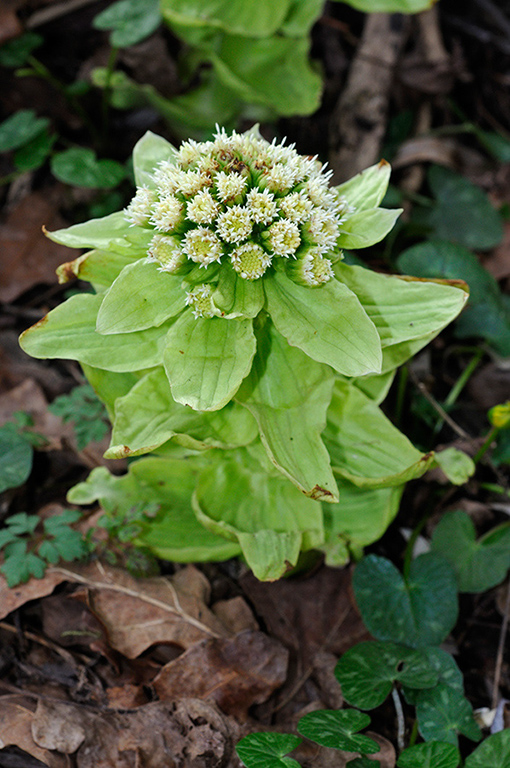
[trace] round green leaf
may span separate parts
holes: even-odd
[[[474,719],[472,707],[462,692],[440,681],[433,689],[421,691],[416,704],[416,713],[420,733],[426,741],[437,740],[457,745],[457,731],[473,741],[478,741],[480,737],[480,730]]]
[[[371,721],[369,716],[356,710],[321,710],[309,713],[299,720],[297,728],[301,735],[322,746],[352,752],[359,752],[363,754],[372,754],[380,751],[380,745],[372,739],[357,732],[367,727]]]
[[[457,510],[446,513],[440,521],[433,534],[431,544],[433,550],[449,560],[456,572],[460,592],[483,592],[499,584],[505,577],[510,565],[510,523],[506,523],[492,530],[477,540],[475,527],[470,517],[463,511]]]
[[[273,733],[254,733],[246,736],[239,741],[236,747],[237,754],[247,768],[300,768],[299,763],[292,758],[286,757],[287,753],[295,749],[302,741],[299,737],[291,734]]]
[[[117,186],[125,177],[126,171],[120,163],[112,160],[98,160],[92,150],[84,148],[73,148],[54,155],[51,162],[51,169],[56,178],[63,182],[77,187],[107,189]]]
[[[34,110],[19,110],[0,124],[0,152],[4,152],[16,149],[30,142],[43,131],[48,128],[50,122],[48,118],[42,117],[37,117]]]
[[[158,0],[119,0],[110,5],[93,19],[93,25],[96,29],[113,30],[110,40],[112,46],[119,47],[125,47],[137,44],[153,33],[161,23],[161,17]]]
[[[450,482],[456,485],[464,485],[474,473],[476,469],[474,462],[467,454],[454,447],[450,447],[435,453],[435,460]]]
[[[465,761],[465,768],[507,768],[510,764],[510,730],[506,729],[487,737]]]
[[[357,603],[365,624],[373,636],[383,640],[390,640],[417,648],[441,644],[455,624],[458,611],[457,586],[455,574],[451,565],[445,558],[433,553],[429,553],[412,560],[409,577],[406,581],[391,561],[373,554],[361,559],[354,572],[353,585]]]
[[[26,481],[30,474],[32,466],[33,450],[29,441],[21,434],[13,423],[7,423],[0,428],[0,493],[9,488],[13,488],[21,485]]]
[[[460,762],[460,753],[456,746],[445,742],[435,741],[416,745],[403,750],[397,761],[398,768],[457,768]]]
[[[342,692],[345,698],[351,705],[364,709],[372,709],[382,704],[390,692],[395,681],[414,688],[430,688],[436,684],[438,676],[424,653],[390,642],[366,642],[357,644],[346,652],[337,663],[335,674],[342,687]]]

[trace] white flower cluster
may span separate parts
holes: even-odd
[[[174,157],[160,163],[153,174],[154,188],[140,187],[124,213],[131,224],[156,230],[148,252],[149,259],[158,262],[162,270],[184,275],[198,265],[206,270],[203,283],[187,293],[187,303],[194,307],[195,316],[211,316],[214,312],[206,275],[208,265],[229,264],[242,279],[255,280],[261,278],[276,258],[285,259],[288,273],[293,280],[307,286],[318,286],[333,278],[331,262],[326,255],[335,249],[340,226],[354,210],[328,187],[330,175],[317,159],[299,155],[292,145],[270,143],[252,133],[227,135],[224,130],[218,130],[214,140],[200,143],[191,140],[184,143]]]

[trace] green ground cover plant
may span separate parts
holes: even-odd
[[[342,251],[367,247],[381,240],[391,229],[400,212],[379,207],[389,181],[390,168],[384,161],[336,188],[329,188],[328,175],[315,158],[303,158],[285,144],[267,143],[255,129],[245,134],[218,132],[213,140],[200,144],[190,140],[177,149],[150,132],[136,145],[133,156],[137,192],[126,210],[49,234],[58,244],[93,249],[61,269],[62,280],[73,274],[91,283],[95,293],[74,295],[22,335],[21,346],[34,357],[78,359],[91,385],[106,406],[114,428],[107,458],[150,456],[132,463],[127,475],[116,478],[100,467],[68,495],[75,504],[116,498],[119,507],[128,487],[130,498],[159,504],[160,512],[138,539],[158,556],[179,561],[218,560],[242,554],[259,579],[276,579],[296,564],[301,551],[322,548],[329,563],[339,566],[381,536],[395,515],[405,482],[421,475],[434,463],[434,455],[420,453],[379,409],[398,367],[424,346],[459,314],[467,298],[466,285],[458,281],[422,280],[383,275],[342,262]]]

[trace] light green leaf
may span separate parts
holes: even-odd
[[[439,466],[450,482],[456,485],[463,485],[472,477],[476,470],[476,466],[469,455],[453,447],[451,447],[435,453],[435,461]]]
[[[337,247],[341,249],[356,249],[365,248],[381,241],[391,230],[403,209],[394,209],[372,208],[367,210],[362,210],[351,215],[340,227],[340,235],[337,241]]]
[[[258,423],[261,439],[273,464],[310,498],[338,501],[337,486],[332,472],[328,453],[320,437],[326,422],[326,413],[331,397],[334,381],[333,374],[331,370],[308,359],[305,354],[296,348],[289,347],[285,339],[267,323],[259,335],[257,351],[251,371],[237,394],[237,400],[248,408]]]
[[[446,742],[436,741],[420,744],[404,749],[397,761],[398,768],[458,768],[460,761],[460,754],[457,747]]]
[[[349,704],[364,709],[372,709],[382,704],[390,692],[395,681],[417,688],[432,688],[437,682],[437,674],[430,664],[424,653],[392,642],[369,642],[359,643],[348,650],[340,659],[335,668],[335,675],[342,687],[342,693]]]
[[[291,37],[302,37],[308,35],[315,21],[321,16],[324,6],[323,0],[309,0],[305,3],[300,0],[291,0],[286,18],[279,30],[279,33]]]
[[[435,0],[335,0],[338,2],[344,2],[359,11],[366,13],[418,13],[429,8],[434,4]]]
[[[447,636],[455,624],[458,612],[457,587],[453,568],[446,559],[436,554],[428,553],[412,561],[408,578],[404,578],[390,560],[374,555],[368,555],[357,564],[353,579],[353,587],[357,604],[366,627],[374,637],[399,643],[416,648],[423,648],[430,645],[439,645]]]
[[[173,400],[166,374],[162,368],[158,368],[143,377],[128,393],[116,400],[115,407],[115,416],[111,444],[105,456],[109,458],[120,458],[126,456],[134,456],[155,450],[168,441],[178,436],[180,443],[196,449],[215,447],[235,447],[252,442],[257,436],[257,428],[253,419],[247,411],[234,403],[229,404],[219,411],[211,412],[198,412]]]
[[[118,185],[126,177],[126,170],[120,163],[109,159],[98,159],[92,149],[85,148],[73,148],[54,154],[51,160],[51,169],[54,176],[62,182],[79,187],[88,188],[109,189]]]
[[[306,738],[322,746],[352,752],[360,752],[364,754],[372,754],[380,751],[380,745],[372,739],[357,732],[367,727],[371,721],[369,716],[356,710],[343,709],[339,710],[329,710],[324,709],[317,711],[312,711],[300,718],[297,728],[299,733]]]
[[[19,110],[5,120],[0,125],[0,152],[5,152],[17,149],[31,141],[42,132],[47,129],[50,123],[49,119],[45,117],[37,117],[36,113],[32,110]]]
[[[325,444],[329,451],[334,472],[362,488],[375,487],[390,487],[399,485],[424,474],[433,460],[433,454],[421,454],[410,442],[389,420],[372,400],[367,397],[356,387],[346,381],[337,380],[327,418],[327,426],[323,436]]]
[[[157,263],[149,263],[144,259],[125,266],[105,295],[98,313],[96,329],[100,333],[105,335],[129,333],[159,326],[171,317],[175,316],[184,309],[186,296],[181,286],[183,279],[163,271],[159,271]]]
[[[103,403],[107,409],[110,420],[113,421],[115,400],[119,397],[126,395],[139,379],[140,372],[136,374],[131,372],[116,373],[95,368],[82,363],[82,368],[85,375],[95,392],[97,396]]]
[[[115,47],[125,47],[137,44],[153,33],[161,23],[161,17],[158,0],[118,0],[107,7],[93,19],[93,25],[96,29],[113,31],[110,37],[110,44]]]
[[[357,211],[361,211],[376,208],[380,204],[384,197],[389,183],[391,172],[391,167],[389,163],[382,159],[378,164],[371,166],[339,186],[333,187],[333,191],[340,197],[345,197],[348,204],[354,206]]]
[[[503,237],[503,227],[501,215],[493,206],[485,192],[462,176],[446,168],[438,166],[430,166],[428,173],[428,182],[438,203],[431,209],[430,222],[438,238],[457,242],[469,248],[486,250],[499,244]]]
[[[243,0],[161,0],[161,10],[166,21],[171,24],[177,24],[192,27],[200,27],[205,26],[219,29],[235,34],[257,37],[266,37],[272,35],[281,25],[287,13],[291,0],[261,0],[257,4]]]
[[[506,768],[510,763],[510,729],[506,729],[491,735],[482,742],[471,755],[466,758],[465,768],[497,768]]]
[[[297,747],[302,741],[298,736],[274,732],[251,733],[240,740],[236,747],[236,751],[243,764],[248,768],[301,768],[299,763],[286,755]]]
[[[100,295],[76,294],[53,310],[43,319],[23,333],[20,339],[20,344],[27,353],[37,358],[65,358],[79,361],[104,370],[122,372],[137,370],[152,367],[161,363],[167,328],[163,327],[150,329],[125,335],[102,336],[95,331],[97,313],[103,297]]]
[[[380,372],[381,360],[381,348],[377,331],[356,297],[345,285],[333,280],[316,289],[296,285],[282,273],[277,272],[264,280],[269,313],[278,331],[286,338],[290,345],[298,347],[314,360],[328,364],[347,377]]]
[[[347,265],[339,262],[334,265],[335,275],[354,292],[377,329],[383,350],[383,372],[389,371],[400,365],[419,351],[459,314],[467,301],[468,295],[461,287],[434,281],[416,280],[377,273],[361,267]]]
[[[75,260],[63,264],[56,270],[60,283],[66,283],[76,277],[80,279],[91,283],[97,288],[105,289],[110,286],[124,268],[126,266],[139,258],[139,254],[128,255],[116,253],[112,251],[106,251],[94,250],[80,256]]]
[[[434,240],[426,243],[420,243],[404,251],[398,259],[398,265],[400,270],[422,277],[439,277],[465,280],[470,288],[470,297],[468,305],[458,320],[455,327],[456,335],[462,338],[468,336],[482,336],[503,356],[510,356],[510,311],[495,279],[484,269],[475,255],[461,245],[445,241]]]
[[[308,58],[310,43],[309,37],[298,38],[274,37],[259,39],[230,35],[225,35],[217,52],[208,52],[207,56],[212,62],[219,80],[247,103],[262,104],[270,107],[280,115],[301,115],[313,113],[319,106],[322,84],[321,78],[311,66]]]
[[[44,233],[53,241],[74,248],[85,248],[98,249],[104,251],[114,251],[118,253],[137,253],[139,257],[146,254],[150,242],[153,236],[153,231],[131,226],[125,218],[124,212],[120,211],[98,219],[92,219],[86,222],[74,225],[65,229]]]
[[[186,311],[176,322],[168,334],[164,357],[164,363],[170,383],[173,398],[184,405],[189,405],[195,410],[218,410],[228,403],[235,394],[243,379],[249,372],[256,349],[256,343],[251,319],[227,320],[219,318],[195,318],[190,311]]]
[[[263,289],[262,280],[250,281],[242,278],[227,264],[222,266],[219,277],[219,283],[212,297],[214,304],[222,313],[222,317],[229,319],[240,317],[254,318],[258,315],[264,304],[265,298]]]
[[[403,485],[394,488],[372,489],[361,489],[345,480],[338,479],[339,504],[323,504],[324,523],[326,540],[320,549],[325,552],[327,564],[333,567],[340,567],[346,564],[352,559],[359,559],[365,547],[380,539],[397,514],[402,493],[404,489]]]
[[[259,580],[276,580],[297,562],[300,551],[314,547],[323,542],[322,512],[320,504],[306,497],[284,478],[277,474],[271,475],[243,448],[220,455],[216,463],[202,473],[198,482],[193,501],[193,506],[199,521],[213,532],[238,543],[248,564]]]
[[[155,185],[152,175],[158,163],[164,160],[168,160],[176,154],[176,150],[171,143],[162,137],[148,130],[144,135],[135,145],[133,152],[133,168],[137,187],[146,186],[153,189]]]
[[[510,523],[506,523],[492,529],[477,540],[475,527],[470,517],[464,512],[457,509],[444,515],[434,531],[431,542],[432,550],[447,558],[454,568],[457,576],[460,592],[484,592],[500,583],[505,577],[510,567]]]
[[[351,383],[353,384],[378,405],[385,399],[390,389],[396,374],[396,368],[382,374],[376,375],[370,375],[363,377],[356,377],[351,379]],[[384,358],[384,349],[383,356]]]

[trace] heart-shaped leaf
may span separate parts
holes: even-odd
[[[458,742],[457,732],[474,741],[478,741],[480,737],[480,730],[474,719],[471,705],[462,693],[447,684],[441,682],[433,688],[420,692],[416,705],[416,713],[420,733],[426,741],[436,740],[450,743],[456,746]],[[485,766],[492,765],[491,763],[484,763]]]
[[[246,736],[239,741],[236,747],[237,754],[247,768],[300,768],[299,763],[286,755],[297,747],[302,741],[299,737],[291,734],[273,733],[254,733]]]
[[[357,732],[369,726],[371,720],[369,716],[356,710],[322,710],[310,712],[299,720],[297,728],[301,735],[322,746],[352,752],[359,752],[363,754],[372,754],[380,751],[380,745],[368,737]]]
[[[510,764],[510,729],[506,729],[487,737],[466,760],[465,764],[465,768],[507,768]]]
[[[463,592],[483,592],[500,583],[504,578],[510,566],[510,522],[493,529],[477,540],[475,527],[470,517],[463,511],[457,510],[448,513],[441,519],[432,536],[432,550],[446,557],[451,563],[457,575],[459,590]]]
[[[436,685],[438,676],[424,653],[395,643],[385,642],[367,642],[358,644],[347,651],[336,665],[335,674],[342,687],[342,692],[346,700],[351,704],[362,709],[372,709],[380,705],[387,697],[396,681],[413,688],[430,688]]]
[[[397,763],[398,768],[457,768],[460,762],[460,754],[458,748],[450,743],[437,741],[433,741],[427,743],[415,745],[404,750],[399,757]]]
[[[125,168],[118,162],[108,159],[98,159],[92,150],[85,148],[73,148],[54,155],[51,162],[51,169],[56,178],[63,182],[77,187],[107,189],[117,186],[126,176]]]
[[[389,640],[415,648],[421,648],[431,645],[438,645],[443,641],[455,624],[458,612],[457,585],[454,571],[449,561],[433,552],[416,558],[411,564],[409,576],[406,580],[389,560],[375,555],[370,555],[362,559],[354,571],[353,586],[357,603],[365,624],[373,636],[382,640]]]

